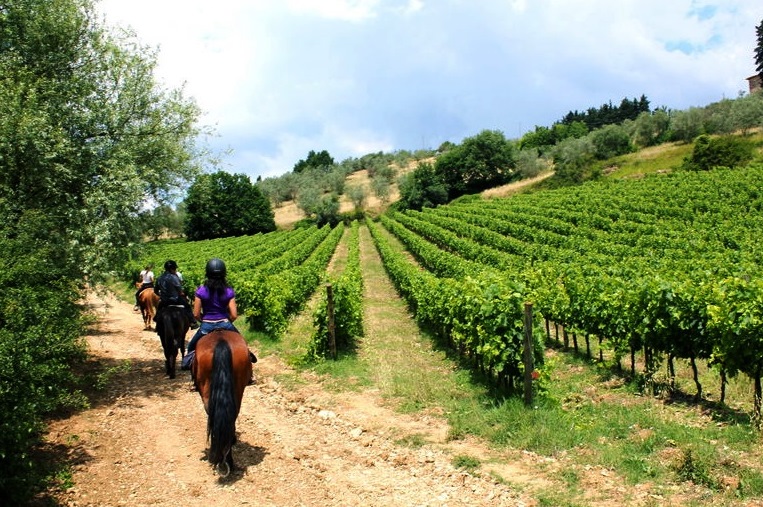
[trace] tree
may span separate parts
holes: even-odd
[[[387,203],[390,197],[391,185],[389,179],[380,175],[376,175],[371,181],[371,187],[374,194],[383,203]]]
[[[150,238],[154,240],[158,240],[165,235],[177,237],[181,236],[184,231],[184,211],[174,209],[169,205],[164,204],[154,208],[141,214],[141,230],[145,238]]]
[[[305,160],[299,160],[294,167],[293,172],[300,173],[310,168],[316,169],[320,168],[324,170],[327,170],[334,165],[334,160],[326,150],[316,153],[315,151],[311,150]]]
[[[0,115],[0,204],[5,235],[18,238],[26,231],[31,244],[56,245],[55,267],[68,271],[76,279],[83,271],[91,278],[119,266],[128,247],[141,239],[137,221],[144,199],[166,202],[174,189],[197,174],[200,162],[194,140],[200,132],[195,125],[201,111],[179,91],[160,90],[154,79],[155,53],[123,35],[118,37],[95,23],[96,16],[89,0],[7,0],[0,9]]]
[[[666,111],[662,109],[658,109],[651,113],[647,112],[643,112],[633,121],[627,123],[632,127],[634,143],[641,147],[653,146],[664,142],[669,134],[670,118]]]
[[[196,175],[203,161],[195,141],[202,130],[195,125],[201,111],[179,90],[163,90],[152,77],[156,61],[154,51],[139,44],[129,33],[113,33],[98,24],[91,0],[3,0],[0,4],[0,267],[0,308],[17,308],[10,316],[0,310],[0,413],[0,498],[10,505],[24,505],[35,486],[35,467],[29,451],[39,438],[45,413],[84,402],[71,364],[84,358],[81,288],[88,283],[95,283],[121,267],[134,246],[140,242],[140,214],[145,202],[168,203],[178,188]]]
[[[603,160],[632,151],[632,147],[629,136],[624,127],[620,125],[610,124],[600,129],[593,131],[590,135],[594,150],[594,154],[597,159]]]
[[[328,224],[332,227],[336,226],[339,222],[341,218],[339,212],[340,207],[339,198],[337,195],[333,193],[325,196],[322,196],[316,208],[314,218],[317,226],[321,227]]]
[[[354,207],[355,211],[361,211],[363,208],[367,200],[367,193],[366,189],[362,185],[354,185],[348,186],[346,194],[352,203]]]
[[[700,135],[695,141],[692,154],[684,159],[683,167],[688,170],[705,171],[720,167],[734,168],[747,164],[754,156],[754,145],[748,140],[738,136],[730,135],[715,137]]]
[[[761,24],[756,27],[757,43],[755,51],[755,55],[756,71],[763,82],[763,20],[761,20]]]
[[[466,139],[458,146],[441,155],[435,163],[435,169],[448,187],[450,199],[469,193],[475,193],[510,181],[514,173],[514,149],[512,143],[506,140],[503,133],[499,131],[484,130],[477,135]]]
[[[527,148],[519,151],[516,156],[516,168],[520,178],[531,178],[536,176],[548,168],[548,164],[546,160],[540,157],[538,149],[534,148]]]
[[[200,175],[190,188],[185,202],[186,208],[186,234],[189,240],[207,239],[269,232],[276,229],[273,212],[267,199],[245,174],[232,174],[222,171]]]
[[[554,180],[566,184],[575,184],[580,183],[586,179],[587,173],[594,159],[594,148],[590,135],[579,139],[573,138],[569,138],[557,145],[554,150],[553,156],[555,168]]]
[[[671,135],[670,139],[674,141],[679,141],[687,143],[691,142],[698,136],[704,133],[704,123],[705,109],[691,106],[688,110],[676,111],[671,114],[670,129]]]
[[[420,162],[414,171],[401,176],[398,184],[400,192],[400,198],[398,206],[403,209],[409,209],[420,210],[425,207],[431,207],[448,202],[448,188],[442,177],[436,170],[433,164],[425,162]]]

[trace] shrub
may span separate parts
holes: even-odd
[[[692,155],[684,159],[683,168],[696,171],[703,170],[708,170],[718,167],[725,167],[732,168],[744,165],[753,159],[754,149],[753,144],[740,136],[731,136],[711,137],[707,135],[701,135],[695,141]]]
[[[39,443],[44,427],[44,417],[64,407],[80,407],[86,404],[84,397],[79,391],[73,389],[76,379],[70,367],[73,362],[84,358],[85,349],[80,340],[83,331],[79,308],[74,304],[76,289],[60,283],[50,286],[0,287],[0,394],[0,461],[0,497],[9,500],[11,504],[23,503],[41,484],[45,471],[33,460],[31,450]]]

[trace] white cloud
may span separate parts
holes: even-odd
[[[295,13],[302,13],[313,14],[324,18],[351,21],[361,21],[375,16],[375,9],[379,3],[379,0],[322,0],[318,1],[312,0],[286,0],[286,3],[291,11]]]
[[[758,0],[730,0],[714,3],[697,0],[536,0],[442,0],[435,3],[422,0],[219,0],[213,4],[197,1],[100,0],[99,6],[111,22],[133,25],[143,43],[160,48],[158,76],[172,88],[186,82],[186,92],[196,98],[209,124],[216,125],[221,137],[214,144],[235,150],[228,162],[230,171],[269,175],[286,172],[310,150],[327,150],[338,160],[371,152],[436,147],[445,140],[457,142],[486,128],[498,128],[513,138],[536,125],[549,125],[569,112],[645,94],[653,105],[681,109],[732,97],[747,86],[745,79],[754,72],[755,27],[763,17],[763,4]]]

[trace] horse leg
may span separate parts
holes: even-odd
[[[173,356],[168,359],[168,375],[170,379],[174,379],[176,376],[176,356]]]
[[[227,455],[226,456],[225,461],[231,471],[235,470],[235,466],[233,458],[232,446],[228,451]]]

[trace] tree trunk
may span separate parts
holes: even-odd
[[[761,424],[761,372],[759,367],[755,374],[754,382],[755,396],[754,400],[753,419],[756,427],[760,430]]]
[[[702,396],[702,387],[699,381],[699,374],[694,355],[690,359],[692,368],[694,381],[697,388],[696,400],[701,402]]]
[[[636,373],[636,369],[635,364],[636,363],[635,356],[635,351],[633,347],[631,347],[630,354],[630,363],[631,377],[635,377]]]
[[[675,389],[675,370],[673,358],[673,354],[669,354],[667,363],[669,384],[672,393]]]

